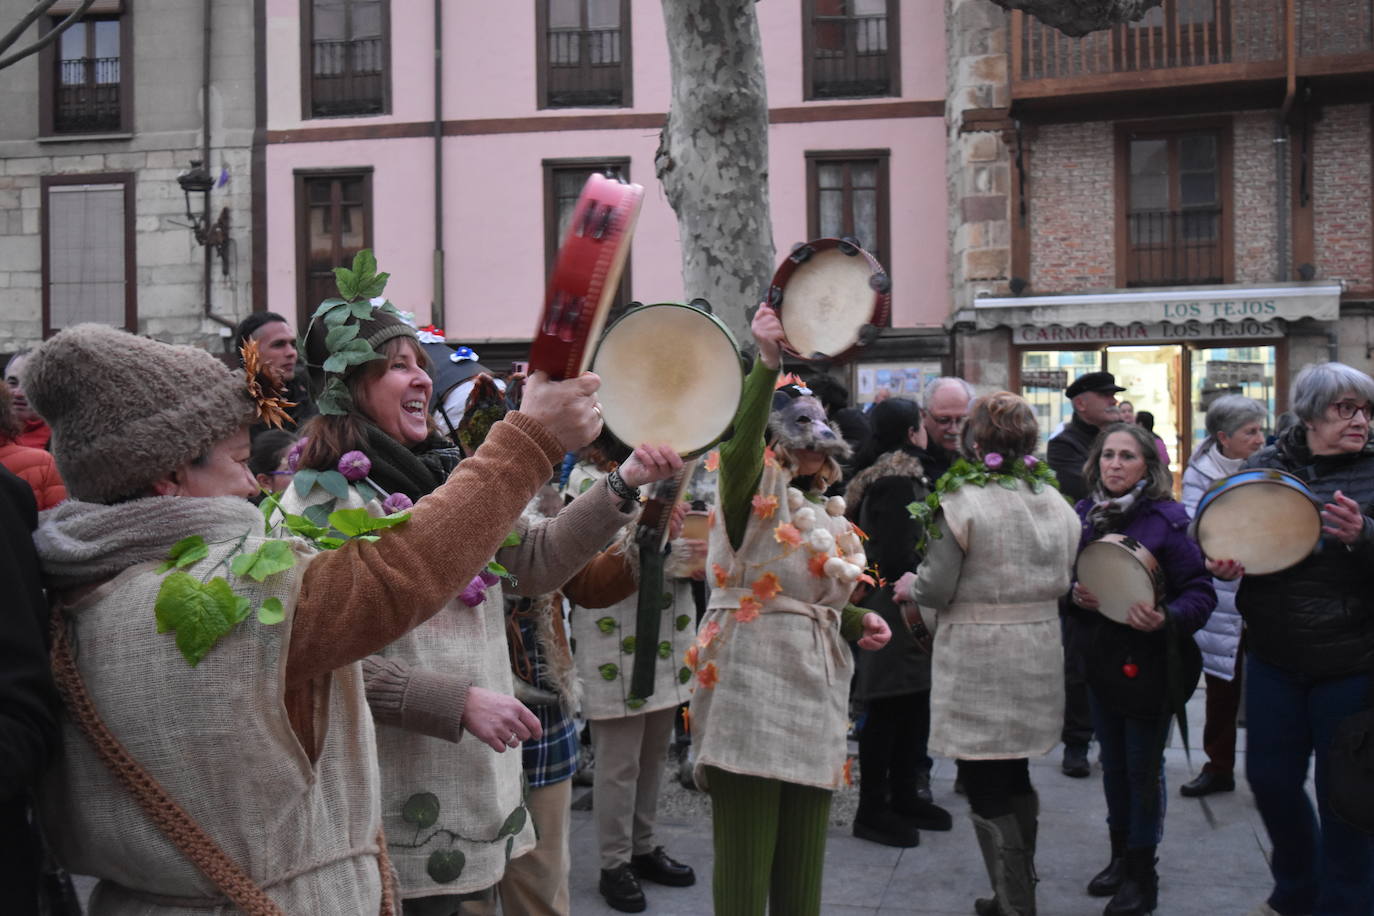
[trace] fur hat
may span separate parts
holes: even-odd
[[[141,495],[153,482],[200,455],[253,420],[256,414],[243,377],[200,348],[170,345],[97,324],[82,324],[62,331],[34,351],[23,370],[25,391],[33,406],[52,428],[52,451],[69,493],[78,500],[106,504]]]
[[[773,407],[769,418],[768,429],[770,438],[790,450],[805,450],[821,452],[837,459],[848,459],[853,451],[835,425],[828,420],[821,402],[796,386],[790,384],[777,389],[773,396]]]

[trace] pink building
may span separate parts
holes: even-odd
[[[328,268],[370,245],[394,279],[387,292],[395,303],[444,328],[450,339],[476,345],[486,362],[521,355],[535,326],[564,214],[589,170],[610,167],[647,188],[626,278],[626,298],[649,302],[682,300],[676,220],[654,175],[654,156],[669,100],[668,52],[660,4],[610,0],[550,0],[505,4],[442,4],[442,42],[435,41],[438,4],[391,4],[383,0],[266,0],[266,138],[256,263],[265,265],[254,305],[304,318],[329,291]],[[946,78],[943,4],[899,4],[898,0],[798,0],[757,5],[766,65],[771,116],[770,169],[773,233],[777,249],[822,234],[853,234],[880,253],[894,280],[893,328],[927,328],[937,333],[895,335],[884,353],[894,358],[944,354],[948,337],[937,330],[948,317],[944,95]]]

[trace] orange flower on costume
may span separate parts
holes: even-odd
[[[690,734],[691,730],[691,721],[690,710],[688,706],[684,705],[681,709],[682,720],[683,724],[683,730],[685,734]]]
[[[842,772],[843,781],[846,786],[853,786],[853,773],[852,773],[854,757],[846,757]]]
[[[850,521],[850,529],[859,537],[861,541],[866,541],[870,539],[868,535],[857,525]]]
[[[703,627],[698,637],[698,643],[701,648],[705,648],[709,646],[716,636],[720,634],[721,630],[720,624],[716,621],[712,621]]]
[[[713,450],[706,457],[704,463],[704,469],[708,472],[715,472],[719,469],[720,456],[718,450]]]
[[[825,576],[824,567],[825,563],[831,556],[826,553],[813,553],[808,562],[808,569],[811,575],[818,578],[822,578]]]
[[[713,508],[708,511],[707,516],[707,521],[708,527],[714,527],[714,524],[716,516],[716,512],[714,508]]]
[[[778,507],[779,501],[777,495],[769,495],[757,494],[752,498],[753,514],[760,519],[767,519],[773,517]]]
[[[764,464],[775,468],[779,466],[774,450],[771,447],[765,446],[764,453]]]
[[[778,576],[770,571],[754,582],[751,587],[754,596],[761,601],[766,601],[771,599],[781,592],[781,588]]]
[[[794,547],[800,546],[802,539],[801,532],[793,525],[789,523],[781,523],[775,529],[774,537],[777,542]]]
[[[709,662],[696,672],[698,686],[707,689],[711,689],[718,683],[719,675],[717,667],[714,662]]]
[[[735,613],[736,620],[741,623],[746,623],[754,621],[759,617],[762,607],[760,601],[752,596],[743,596],[740,601],[740,605],[738,609]]]
[[[718,564],[712,564],[712,570],[714,577],[715,585],[718,589],[726,586],[728,571]]]
[[[684,655],[684,662],[685,666],[694,670],[698,667],[699,661],[699,648],[696,644],[692,644],[686,651]]]

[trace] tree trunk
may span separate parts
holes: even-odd
[[[667,198],[676,213],[680,233],[684,287],[687,299],[704,298],[744,346],[749,340],[746,310],[758,302],[774,270],[768,184],[768,107],[761,46],[753,0],[662,0],[670,58],[673,96],[654,165]]]
[[[1137,21],[1149,10],[1160,5],[1163,0],[992,0],[996,5],[1008,10],[1022,10],[1033,17],[1071,37],[1077,37],[1121,23]]]

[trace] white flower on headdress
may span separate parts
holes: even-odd
[[[809,532],[806,539],[808,547],[812,550],[819,553],[828,553],[834,546],[834,538],[830,531],[823,528],[819,528]]]
[[[806,532],[810,531],[815,527],[816,521],[815,510],[808,506],[797,509],[793,512],[792,519],[792,523],[799,531]]]
[[[843,497],[839,496],[833,496],[826,500],[825,508],[828,514],[837,517],[841,516],[845,513],[846,507],[846,503]]]
[[[795,512],[802,507],[805,501],[805,497],[802,491],[795,487],[789,487],[786,494],[788,506],[790,511]]]

